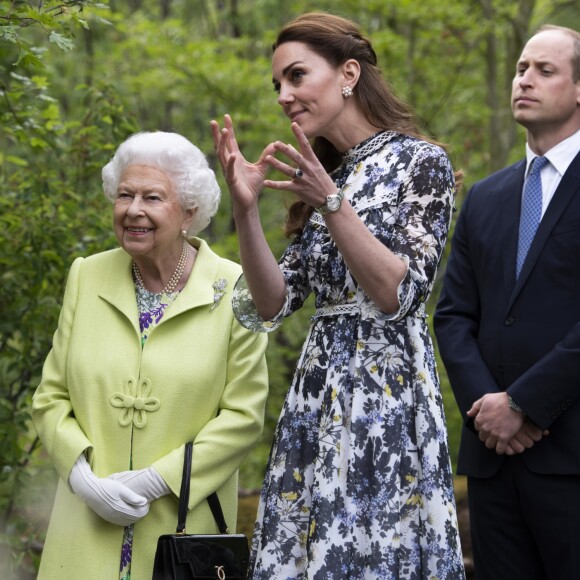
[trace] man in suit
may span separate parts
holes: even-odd
[[[472,539],[477,580],[572,580],[580,576],[580,34],[567,28],[545,26],[528,41],[518,61],[512,89],[512,109],[515,120],[527,129],[526,158],[473,185],[458,218],[442,294],[435,317],[435,333],[456,399],[464,420],[457,473],[467,475]]]

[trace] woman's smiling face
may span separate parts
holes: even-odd
[[[182,242],[181,232],[189,226],[194,210],[184,210],[179,201],[172,182],[168,176],[161,168],[145,165],[129,165],[124,171],[120,180],[114,205],[113,218],[115,235],[123,248],[133,257],[163,258],[181,250]]]

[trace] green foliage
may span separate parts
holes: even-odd
[[[122,107],[103,90],[79,86],[78,91],[83,94],[86,112],[77,122],[63,122],[51,98],[40,99],[47,94],[30,79],[20,74],[4,94],[11,107],[1,111],[2,124],[8,127],[13,154],[5,156],[0,165],[0,185],[4,194],[0,197],[0,309],[3,314],[0,324],[0,410],[0,510],[3,514],[2,530],[10,528],[12,517],[21,506],[19,496],[29,459],[38,443],[29,430],[28,418],[31,394],[39,381],[42,364],[50,346],[51,337],[56,326],[66,273],[74,257],[93,253],[113,245],[110,229],[110,210],[100,190],[99,166],[110,154],[111,143],[120,140],[135,129],[123,114],[120,122],[114,121],[122,112]]]
[[[100,168],[111,152],[111,147],[136,129],[114,92],[106,85],[77,85],[73,90],[81,106],[74,118],[63,115],[58,99],[53,93],[51,73],[36,60],[13,59],[14,52],[8,51],[0,63],[0,124],[3,128],[0,162],[0,258],[0,398],[0,547],[3,578],[34,569],[41,543],[42,526],[30,527],[31,518],[23,517],[33,493],[35,475],[42,474],[45,482],[53,476],[30,462],[39,443],[30,426],[29,412],[32,393],[40,378],[41,371],[57,322],[66,273],[74,257],[99,251],[113,244],[109,223],[110,209],[100,190]],[[41,4],[38,12],[17,3],[9,21],[14,23],[17,13],[21,27],[39,25],[49,40],[61,49],[73,48],[66,29],[71,22],[57,20],[57,2]],[[19,31],[9,36],[20,52],[43,54],[31,44],[35,40]],[[80,23],[77,15],[67,19]],[[78,3],[68,3],[70,10]]]
[[[70,51],[76,46],[70,36],[76,26],[86,27],[87,23],[83,18],[83,10],[92,7],[96,3],[90,0],[70,0],[64,1],[48,0],[43,2],[13,2],[3,1],[0,13],[0,40],[12,44],[17,58],[14,64],[18,66],[32,66],[38,68],[43,68],[41,52],[27,33],[31,30],[41,34],[33,36],[45,35],[50,43],[54,44],[64,51]]]

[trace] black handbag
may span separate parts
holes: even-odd
[[[203,579],[234,580],[245,580],[247,573],[249,554],[248,540],[244,534],[229,534],[217,494],[213,492],[207,499],[220,533],[203,535],[186,533],[186,523],[189,494],[192,453],[192,443],[188,442],[185,447],[183,472],[178,509],[178,523],[175,534],[161,535],[158,540],[154,563],[152,580],[199,580]]]

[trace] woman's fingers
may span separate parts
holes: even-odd
[[[297,178],[296,174],[298,167],[293,166],[280,160],[272,155],[268,155],[265,160],[272,168],[277,170],[286,175],[292,179]],[[300,170],[302,173],[300,177],[303,177],[304,172],[301,168]]]
[[[310,143],[298,123],[294,122],[291,126],[293,132],[299,145],[302,154],[313,154],[313,152]]]

